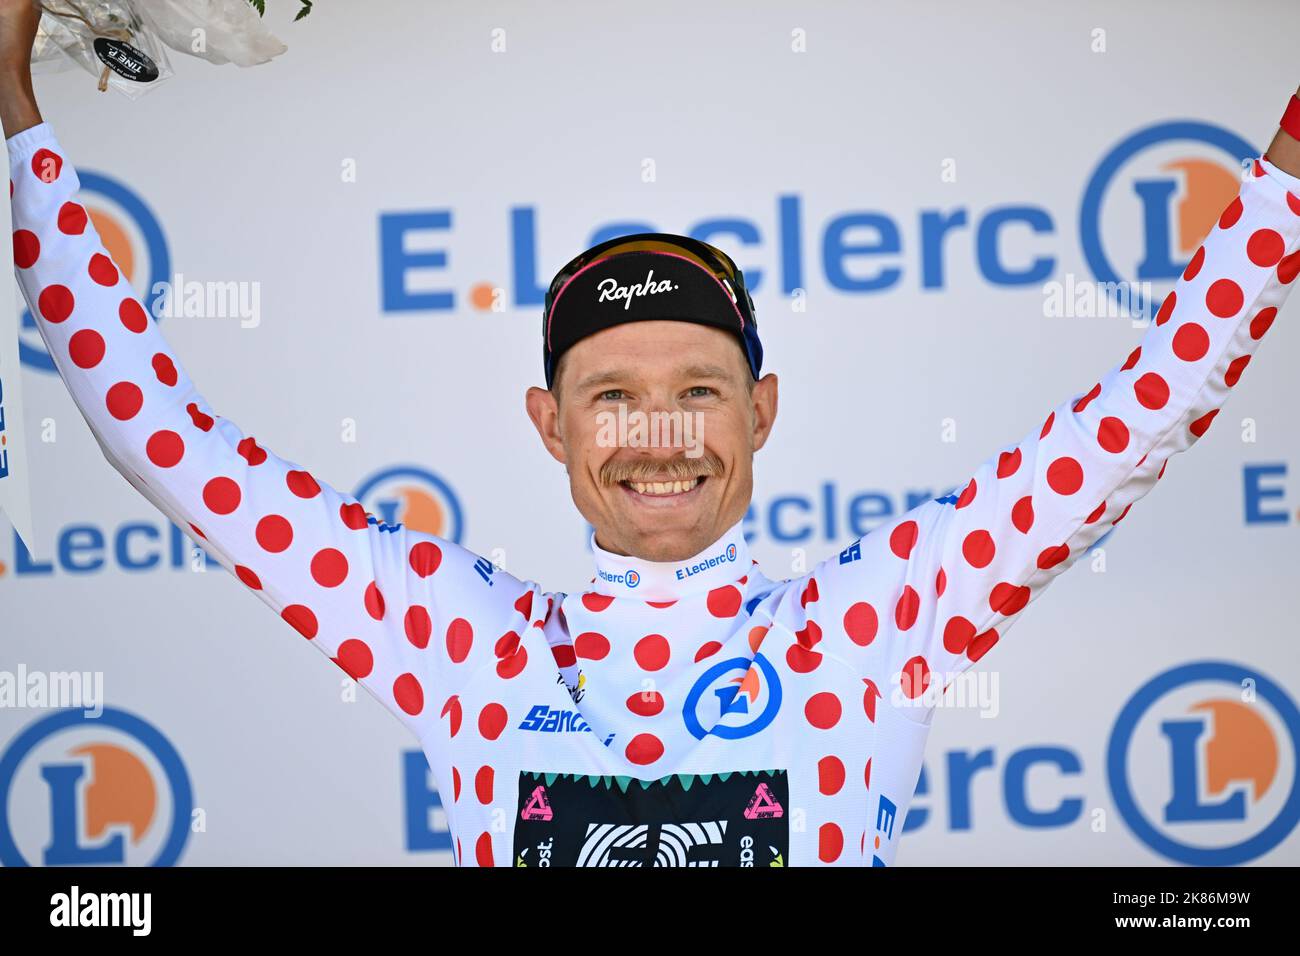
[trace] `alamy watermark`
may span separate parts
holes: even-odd
[[[597,413],[598,430],[596,438],[597,447],[663,448],[683,448],[686,458],[699,458],[704,454],[703,433],[704,415],[700,412],[666,411],[644,412],[637,410],[630,411],[625,404],[620,404],[617,411],[603,410]]]
[[[0,670],[0,708],[29,709],[79,709],[84,711],[87,717],[98,718],[103,712],[103,672],[64,672],[30,671],[20,663],[15,671]]]
[[[187,280],[182,273],[176,273],[170,281],[154,282],[152,310],[155,318],[236,318],[243,328],[256,328],[260,323],[260,281],[207,281]]]
[[[1151,307],[1155,294],[1150,282],[1103,282],[1078,278],[1072,273],[1065,273],[1063,281],[1051,281],[1043,285],[1044,306],[1043,313],[1046,318],[1130,318],[1135,326],[1144,327],[1151,322]]]

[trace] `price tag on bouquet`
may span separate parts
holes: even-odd
[[[13,234],[10,203],[1,202],[0,223],[0,276],[0,508],[30,551],[34,545],[30,493],[30,458],[25,437],[19,342],[19,328],[22,312],[17,295],[13,271]]]

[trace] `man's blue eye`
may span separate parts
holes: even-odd
[[[604,400],[614,401],[622,398],[623,394],[621,390],[608,390],[601,393],[601,398]]]

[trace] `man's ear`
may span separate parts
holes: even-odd
[[[529,416],[549,453],[561,464],[567,464],[559,429],[558,402],[553,392],[537,387],[530,387],[526,394],[526,408]]]
[[[752,395],[754,429],[753,430],[753,447],[755,451],[761,449],[769,436],[775,420],[778,404],[778,380],[775,374],[770,373],[754,384]]]

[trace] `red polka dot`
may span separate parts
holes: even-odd
[[[1189,429],[1195,436],[1199,438],[1205,434],[1213,420],[1218,413],[1218,409],[1215,409],[1197,419],[1190,424]]]
[[[41,148],[33,156],[31,162],[31,168],[38,179],[47,184],[56,181],[59,177],[63,163],[63,158],[49,149]]]
[[[122,301],[119,307],[119,318],[122,324],[127,330],[138,334],[144,332],[148,323],[148,316],[140,302],[131,296]]]
[[[844,616],[843,623],[846,634],[856,644],[862,646],[869,646],[878,634],[878,616],[876,611],[870,603],[864,602],[858,602],[849,607]]]
[[[184,442],[177,433],[167,430],[161,430],[154,433],[148,440],[146,444],[146,454],[150,461],[158,467],[167,468],[173,467],[182,459],[184,451]]]
[[[908,520],[901,523],[892,530],[889,541],[891,551],[897,556],[905,560],[909,558],[912,550],[916,544],[919,537],[919,527],[915,521]]]
[[[358,639],[346,639],[339,647],[337,655],[334,659],[335,663],[355,680],[361,680],[368,676],[373,671],[373,653],[366,643]]]
[[[1258,229],[1250,238],[1247,244],[1247,254],[1252,263],[1258,266],[1270,268],[1278,263],[1284,255],[1285,249],[1285,244],[1281,235],[1273,229]]]
[[[506,727],[508,718],[506,709],[501,704],[493,702],[483,707],[478,718],[478,728],[482,737],[487,740],[497,740]]]
[[[118,270],[109,257],[101,253],[97,253],[92,256],[88,268],[88,272],[92,280],[103,286],[113,286],[118,282],[119,276]]]
[[[634,657],[638,664],[643,670],[650,671],[660,670],[668,664],[671,652],[669,643],[663,635],[652,634],[644,637],[638,641],[634,648]]]
[[[262,586],[260,579],[251,569],[241,565],[235,565],[235,572],[240,581],[252,590],[261,590]]]
[[[1229,387],[1233,387],[1239,381],[1241,376],[1249,362],[1251,357],[1248,355],[1243,355],[1232,361],[1225,373],[1225,384]]]
[[[955,506],[956,509],[961,509],[968,506],[974,500],[977,493],[977,484],[976,479],[972,478],[959,496]]]
[[[1095,522],[1101,518],[1105,511],[1107,506],[1105,501],[1102,501],[1092,513],[1088,517],[1085,521],[1085,523],[1090,524]]]
[[[912,658],[903,666],[900,676],[900,690],[910,699],[915,699],[923,694],[930,685],[932,677],[930,667],[924,657],[918,655]]]
[[[189,403],[186,407],[186,411],[190,416],[194,425],[202,431],[210,431],[214,425],[214,419],[210,416],[200,411],[196,403]]]
[[[258,543],[264,550],[273,553],[281,553],[289,547],[293,539],[293,529],[289,521],[281,515],[271,514],[260,519],[255,529],[255,536]]]
[[[331,588],[339,586],[346,579],[348,572],[348,563],[343,553],[336,549],[328,548],[318,551],[312,558],[310,568],[312,577],[321,587]]]
[[[552,655],[558,667],[563,668],[573,667],[577,661],[576,653],[572,644],[555,644],[551,646]]]
[[[483,765],[477,772],[475,776],[475,794],[480,803],[486,806],[492,804],[495,778],[494,768],[490,765]]]
[[[905,585],[895,608],[895,622],[898,630],[909,630],[915,623],[919,614],[920,604],[920,596],[910,585]]]
[[[996,552],[996,547],[992,536],[985,530],[980,529],[969,533],[964,539],[962,545],[962,552],[965,559],[972,567],[979,568],[987,567],[992,561]]]
[[[1130,354],[1121,368],[1122,371],[1130,370],[1135,367],[1140,358],[1142,350],[1141,346],[1137,346]]]
[[[1234,225],[1239,220],[1243,210],[1243,205],[1239,195],[1225,208],[1219,220],[1219,226],[1223,229],[1227,229]]]
[[[819,729],[826,730],[836,726],[842,714],[842,706],[837,696],[830,692],[823,692],[814,695],[808,700],[805,706],[805,716],[810,725]]]
[[[640,716],[650,717],[655,716],[662,712],[664,708],[664,701],[662,695],[656,691],[644,691],[630,695],[625,703],[631,712]]]
[[[1057,546],[1044,549],[1037,558],[1037,566],[1041,569],[1047,570],[1060,564],[1068,559],[1071,550],[1067,544],[1062,544]]]
[[[1034,520],[1034,513],[1032,497],[1027,495],[1018,500],[1012,508],[1011,519],[1014,527],[1023,534],[1027,534],[1032,527]]]
[[[613,596],[598,594],[593,592],[589,592],[582,595],[581,599],[582,605],[592,612],[597,613],[606,609],[614,600]]]
[[[318,632],[318,622],[314,613],[308,608],[302,605],[289,605],[282,610],[281,617],[307,639],[313,639]]]
[[[708,593],[706,604],[709,611],[714,617],[725,618],[734,616],[739,612],[742,602],[742,595],[738,588],[730,585],[712,590]]]
[[[984,656],[991,647],[997,643],[999,636],[996,630],[990,629],[974,638],[967,649],[967,658],[972,661],[977,661]]]
[[[98,332],[92,329],[82,329],[73,334],[69,341],[69,354],[74,364],[83,369],[89,369],[97,366],[104,356],[106,349],[104,340]]]
[[[298,497],[305,499],[311,499],[320,493],[320,486],[308,472],[299,470],[290,470],[286,476],[286,483],[290,491]]]
[[[435,543],[426,541],[418,543],[412,547],[409,556],[409,563],[411,568],[419,577],[424,578],[429,576],[436,572],[441,563],[442,557],[441,549]]]
[[[709,641],[702,645],[697,651],[693,661],[697,663],[717,653],[723,646],[719,641]]]
[[[1063,495],[1071,495],[1077,492],[1083,484],[1084,476],[1082,468],[1078,461],[1071,457],[1066,456],[1054,460],[1048,467],[1046,476],[1048,484],[1056,493]]]
[[[58,212],[57,223],[58,229],[62,232],[69,235],[82,235],[88,223],[88,217],[85,208],[74,202],[70,201],[64,203]]]
[[[1288,256],[1279,263],[1277,270],[1278,280],[1284,284],[1288,284],[1292,282],[1300,272],[1300,250]]]
[[[1116,417],[1109,416],[1102,419],[1099,425],[1097,437],[1098,443],[1105,451],[1117,454],[1122,452],[1127,448],[1130,438],[1129,430],[1122,420]]]
[[[385,612],[385,601],[383,595],[376,582],[372,582],[367,586],[364,596],[364,605],[368,614],[375,620],[382,620]]]
[[[938,571],[936,577],[936,596],[941,598],[946,588],[946,574],[944,568],[941,566]]]
[[[645,602],[649,607],[659,609],[667,608],[673,606],[676,602],[676,600],[671,600],[669,601],[649,601]]]
[[[1176,305],[1177,297],[1176,292],[1171,291],[1166,297],[1162,303],[1157,313],[1155,321],[1155,325],[1160,326],[1164,325],[1172,315]]]
[[[468,656],[473,644],[473,629],[469,621],[463,618],[456,618],[450,622],[447,628],[445,637],[448,656],[455,663],[462,663]],[[421,607],[417,609],[422,612],[427,622],[428,618],[427,612]]]
[[[1250,333],[1253,339],[1259,340],[1265,334],[1275,318],[1278,310],[1274,307],[1268,307],[1261,310],[1252,320],[1250,324]]]
[[[74,308],[75,300],[71,291],[65,286],[56,284],[46,287],[40,294],[38,298],[38,310],[46,321],[57,324],[64,321],[71,315]]]
[[[460,728],[463,717],[463,710],[458,695],[452,695],[446,702],[440,716],[449,716],[449,735],[455,738]]]
[[[1183,274],[1183,278],[1188,281],[1194,279],[1202,267],[1205,259],[1205,253],[1204,246],[1200,246],[1197,250],[1190,261]]]
[[[393,699],[404,712],[414,717],[424,709],[424,690],[414,674],[404,674],[393,682]]]
[[[519,675],[524,670],[528,658],[526,648],[520,647],[514,653],[499,660],[495,668],[498,676],[502,679],[511,679]]]
[[[1028,587],[1014,585],[1004,582],[996,585],[990,593],[990,606],[993,611],[998,612],[1006,616],[1011,616],[1023,609],[1027,604],[1031,595]]]
[[[151,363],[158,381],[169,387],[176,386],[178,379],[178,374],[172,359],[164,353],[158,353],[153,356]]]
[[[841,790],[846,778],[846,771],[843,763],[839,758],[829,754],[818,762],[818,782],[819,790],[823,795],[830,796],[834,795]]]
[[[1011,451],[1004,451],[999,456],[996,471],[997,478],[1002,479],[1013,476],[1020,467],[1022,460],[1021,449],[1017,448]]]
[[[1210,341],[1209,335],[1203,327],[1193,322],[1188,322],[1179,327],[1175,333],[1172,344],[1172,348],[1175,355],[1182,360],[1190,362],[1198,361],[1206,355],[1209,349]]]
[[[417,648],[423,649],[427,647],[432,633],[432,622],[428,610],[420,605],[411,605],[404,614],[403,623],[404,633],[408,641]]]
[[[1138,402],[1148,409],[1159,410],[1167,404],[1170,396],[1169,386],[1161,376],[1153,372],[1145,374],[1135,382],[1134,389]]]
[[[492,867],[494,864],[492,853],[491,837],[489,833],[485,832],[478,837],[475,846],[475,856],[478,867]]]
[[[602,660],[610,653],[610,643],[604,635],[596,632],[584,632],[577,637],[574,643],[576,652],[579,657],[590,660]]]
[[[139,412],[143,404],[143,394],[140,388],[133,383],[127,382],[119,382],[109,388],[106,397],[106,407],[110,414],[118,420],[130,420]]]
[[[1101,387],[1100,383],[1096,383],[1091,389],[1074,404],[1073,409],[1075,413],[1082,413],[1090,403],[1101,394]]]
[[[20,229],[13,232],[12,241],[15,265],[19,268],[26,269],[34,265],[38,260],[40,252],[40,245],[39,240],[35,233],[24,229]]]
[[[236,510],[241,500],[242,495],[238,484],[233,480],[227,477],[218,477],[209,481],[204,487],[202,495],[205,504],[212,513],[223,515],[229,514]]]
[[[653,734],[643,733],[632,738],[626,749],[626,757],[632,763],[643,766],[657,761],[664,754],[664,746],[660,739]]]
[[[253,438],[245,437],[237,444],[236,451],[250,466],[255,467],[265,462],[268,457],[267,452],[257,444]]]
[[[1226,278],[1215,281],[1208,289],[1206,295],[1206,305],[1210,312],[1219,318],[1229,318],[1235,316],[1241,309],[1244,303],[1244,295],[1242,289],[1235,281]]]
[[[943,645],[946,651],[952,654],[958,654],[962,653],[976,634],[976,629],[973,623],[961,616],[955,616],[946,623],[943,635]]]
[[[1054,411],[1049,414],[1040,431],[1040,439],[1045,438],[1053,426],[1055,414]]]
[[[339,511],[341,522],[351,530],[365,530],[368,525],[368,519],[365,509],[359,503],[342,503]]]
[[[836,823],[825,823],[819,829],[819,858],[821,862],[829,864],[837,860],[842,854],[844,843],[844,839],[842,831]]]

